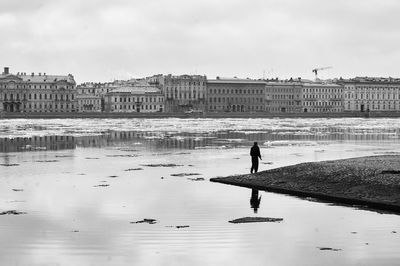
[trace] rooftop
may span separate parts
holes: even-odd
[[[157,93],[161,93],[161,90],[158,88],[153,86],[147,85],[137,85],[135,86],[131,86],[119,87],[109,92],[110,93],[123,93],[138,94]]]

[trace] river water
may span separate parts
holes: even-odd
[[[260,171],[297,163],[372,155],[400,153],[400,119],[176,119],[108,119],[0,120],[0,212],[15,210],[20,215],[0,215],[0,265],[259,265],[398,265],[400,261],[400,215],[384,214],[355,207],[341,206],[261,191],[255,197],[250,189],[208,182],[211,177],[248,173],[250,169],[249,149],[254,141],[258,141],[263,158],[260,165]],[[228,221],[244,217],[264,217],[283,218],[283,222],[267,223],[232,224]],[[144,219],[155,219],[154,223],[135,223]]]

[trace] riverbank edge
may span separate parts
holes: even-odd
[[[291,166],[282,167],[264,171],[255,174],[235,175],[224,177],[219,177],[211,178],[210,181],[212,182],[254,189],[304,198],[313,198],[323,202],[332,203],[364,209],[370,209],[378,211],[386,211],[392,213],[400,214],[400,204],[393,204],[377,199],[366,199],[358,197],[356,193],[350,196],[341,195],[342,191],[337,191],[332,187],[323,192],[317,192],[298,188],[304,186],[304,183],[300,180],[297,187],[284,187],[281,182],[286,182],[288,175],[284,172],[289,168],[300,175],[305,173],[298,167],[307,164],[311,166],[328,163],[333,166],[336,163],[345,161],[350,162],[361,159],[377,159],[381,158],[386,159],[388,155],[383,156],[371,156],[339,160],[327,161],[312,163],[303,163]],[[327,184],[335,180],[329,180],[329,175],[321,175],[321,172],[316,171],[310,175],[318,175],[318,180],[323,179],[325,189]],[[273,176],[275,183],[279,183],[279,185],[273,185],[270,181],[266,180],[261,181],[257,178],[261,176],[267,177],[269,175]],[[398,184],[389,184],[387,187],[389,192],[394,190],[389,189],[396,185],[398,190]],[[351,169],[347,169],[349,177],[355,173]],[[360,171],[359,165],[355,165],[354,169],[358,172]],[[343,185],[355,184],[359,184],[356,182],[347,182]],[[316,188],[320,185],[317,183],[314,178],[313,183]],[[396,160],[400,160],[400,156],[391,156]],[[352,186],[348,186],[345,190],[351,190]],[[376,169],[383,169],[379,166],[371,168]],[[353,179],[357,180],[359,176],[353,176]],[[364,191],[365,195],[372,191]],[[389,198],[396,195],[388,195]],[[276,179],[280,174],[281,178]],[[374,183],[369,184],[373,187]],[[385,165],[383,168],[387,168]]]
[[[75,118],[105,118],[109,119],[130,118],[396,118],[400,117],[400,112],[372,112],[368,113],[364,112],[354,112],[332,113],[264,113],[260,112],[250,113],[231,113],[227,112],[221,113],[217,113],[207,112],[202,114],[194,113],[189,114],[187,113],[110,113],[94,112],[92,113],[0,113],[0,119],[60,119],[64,118],[68,119]]]

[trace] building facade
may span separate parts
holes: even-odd
[[[302,84],[300,79],[296,81],[292,80],[287,81],[271,80],[272,81],[267,80],[265,84],[265,111],[273,113],[286,113],[284,112],[293,113],[297,113],[302,112]]]
[[[175,76],[171,75],[161,76],[158,75],[158,82],[162,87],[165,97],[165,104],[166,112],[182,112],[190,110],[199,110],[206,111],[207,97],[206,98],[207,89],[206,91],[207,80],[206,76],[196,75],[185,75]],[[154,79],[153,82],[157,82]]]
[[[74,112],[77,110],[76,97],[76,83],[73,76],[70,74],[65,76],[57,75],[48,75],[45,73],[40,73],[38,74],[32,73],[28,76],[25,72],[21,72],[14,74],[9,73],[9,68],[6,67],[0,77],[0,111],[5,112]]]
[[[77,100],[78,112],[101,112],[103,108],[103,99],[101,95],[83,94],[78,94],[76,97]]]
[[[207,112],[262,112],[265,110],[264,103],[265,82],[256,80],[244,79],[223,79],[217,78],[216,80],[207,80],[207,97],[208,101]]]
[[[118,112],[122,113],[133,112],[152,113],[157,112],[165,112],[164,96],[161,90],[157,87],[150,85],[135,85],[137,86],[122,87],[115,89],[104,95],[104,112]]]
[[[303,97],[302,102],[303,106],[303,112],[324,113],[343,112],[343,86],[338,84],[330,83],[320,83],[316,82],[314,83],[304,83],[302,86],[303,91],[302,93]]]
[[[355,77],[357,78],[337,81],[344,87],[343,96],[343,101],[344,111],[362,111],[360,112],[369,111],[373,112],[376,111],[387,112],[400,111],[400,79],[386,78],[360,77]]]

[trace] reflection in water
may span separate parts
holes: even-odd
[[[244,147],[249,145],[256,140],[263,146],[302,145],[302,142],[337,141],[352,141],[369,142],[374,141],[396,143],[400,142],[396,131],[389,131],[384,129],[372,132],[366,131],[360,132],[348,129],[334,128],[327,128],[325,129],[314,129],[307,132],[307,134],[299,134],[299,132],[283,131],[260,132],[254,131],[249,132],[243,131],[224,131],[207,133],[163,132],[123,131],[111,131],[99,135],[79,136],[40,136],[8,138],[0,138],[0,152],[6,153],[11,152],[47,150],[53,150],[74,149],[77,147],[93,147],[98,148],[140,145],[149,149],[163,150],[174,149],[196,149],[220,147],[223,148],[231,148]]]
[[[13,152],[29,151],[48,150],[56,150],[75,149],[76,143],[76,138],[72,136],[36,136],[32,137],[24,137],[10,138],[12,139],[6,138],[0,138],[0,152],[4,153]]]
[[[260,205],[261,200],[261,196],[259,196],[259,190],[255,189],[252,189],[250,201],[250,205],[252,209],[253,207],[254,213],[257,213],[258,209]]]

